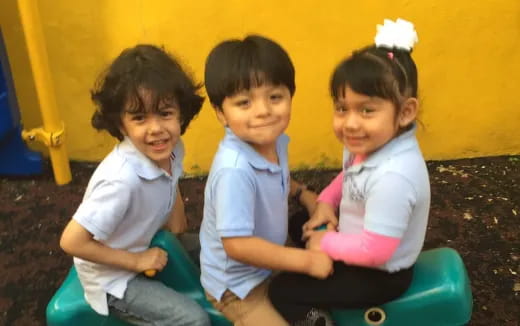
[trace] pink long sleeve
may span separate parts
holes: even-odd
[[[333,260],[340,260],[348,264],[363,266],[368,267],[373,267],[381,265],[387,262],[392,256],[400,243],[400,238],[391,237],[378,234],[365,230],[360,234],[347,235],[339,232],[327,232],[322,239],[320,245],[321,249],[330,256]]]
[[[342,195],[342,189],[343,177],[344,173],[342,170],[336,177],[320,194],[317,201],[327,203],[331,205],[335,208],[338,208],[340,204]]]

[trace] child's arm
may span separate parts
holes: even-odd
[[[258,237],[251,236],[249,237],[231,237],[222,239],[225,250],[228,256],[243,263],[266,269],[296,272],[306,274],[321,279],[327,278],[333,272],[332,267],[332,260],[325,254],[319,251],[306,250],[282,246],[268,241]]]
[[[365,230],[360,234],[352,234],[348,235],[337,232],[320,232],[312,236],[308,243],[309,249],[321,249],[335,260],[340,260],[349,264],[369,267],[373,267],[381,265],[385,263],[390,259],[400,243],[400,238],[385,236]]]
[[[276,243],[256,235],[255,208],[257,198],[256,194],[258,190],[256,180],[252,174],[246,170],[230,168],[221,170],[214,177],[209,189],[210,201],[214,204],[215,214],[215,230],[221,239],[227,256],[242,263],[266,269],[299,272],[325,279],[332,271],[332,260],[324,253],[317,251],[312,252],[303,249],[291,248],[283,246],[286,234],[279,234],[280,242]],[[273,228],[284,226],[287,221],[270,217],[264,217],[268,219],[272,219],[269,225]],[[281,201],[287,198],[280,198]],[[281,216],[285,215],[280,211]]]
[[[326,203],[336,209],[339,207],[341,201],[342,193],[342,188],[344,173],[342,170],[334,179],[320,194],[317,201],[321,202]]]
[[[343,261],[347,263],[371,267],[381,265],[387,262],[398,248],[402,237],[407,229],[410,217],[417,199],[417,193],[411,183],[403,177],[394,173],[389,173],[380,177],[379,181],[372,185],[367,193],[367,199],[365,207],[364,226],[363,231],[358,234],[344,234],[336,232],[328,232],[314,238],[311,247],[316,247],[316,242],[320,248],[334,259]],[[321,237],[324,239],[315,239]]]
[[[335,178],[320,194],[317,200],[318,203],[314,212],[308,222],[303,225],[303,238],[306,239],[314,232],[315,228],[325,224],[327,225],[327,229],[331,230],[335,230],[338,224],[338,220],[336,213],[340,203],[342,194],[343,172],[342,170]]]
[[[314,191],[309,190],[305,185],[298,182],[291,178],[290,183],[290,196],[296,199],[299,203],[305,207],[310,215],[312,215],[316,209],[317,195]]]
[[[167,262],[167,255],[164,250],[157,248],[151,248],[145,251],[137,253],[132,253],[128,251],[119,249],[115,249],[104,245],[100,242],[95,240],[92,235],[82,226],[76,221],[73,218],[68,224],[63,232],[60,241],[61,248],[67,253],[73,256],[96,263],[114,266],[140,273],[146,270],[151,269],[162,270]]]
[[[172,232],[172,233],[177,234],[182,233],[186,231],[188,227],[187,222],[187,218],[185,212],[184,204],[180,190],[177,184],[177,193],[176,200],[173,207],[166,225],[166,228]]]

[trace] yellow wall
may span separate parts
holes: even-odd
[[[290,146],[291,168],[338,166],[341,159],[341,146],[333,136],[331,128],[332,109],[327,87],[330,74],[335,65],[354,49],[372,42],[376,25],[384,19],[402,17],[415,23],[420,39],[414,54],[419,70],[423,128],[419,130],[419,139],[427,159],[446,159],[520,153],[520,101],[516,95],[520,79],[520,2],[516,0],[450,0],[424,1],[392,0],[348,1],[340,0],[318,1],[302,0],[298,1],[184,0],[91,0],[87,1],[39,0],[39,7],[58,105],[67,128],[67,146],[72,160],[100,160],[114,144],[110,136],[94,131],[90,126],[90,118],[93,108],[89,98],[89,91],[98,73],[124,48],[140,42],[161,44],[179,57],[191,70],[198,81],[202,80],[205,56],[216,43],[229,37],[242,37],[249,33],[263,34],[281,43],[291,55],[297,70],[297,89],[293,104],[293,116],[288,132],[292,139]],[[23,120],[26,128],[39,127],[41,122],[20,27],[16,3],[12,0],[2,0],[0,4],[0,22],[8,49]],[[203,110],[184,137],[188,152],[185,163],[186,172],[207,172],[219,139],[223,133],[209,105],[205,103]]]

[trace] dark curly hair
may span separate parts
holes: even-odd
[[[159,111],[159,105],[164,102],[177,102],[180,112],[181,135],[185,132],[190,122],[200,111],[204,98],[198,95],[201,85],[194,82],[183,69],[177,60],[162,48],[152,45],[138,45],[132,48],[125,49],[99,77],[91,93],[91,97],[97,108],[92,117],[92,126],[98,130],[106,130],[113,136],[120,140],[124,138],[120,131],[121,123],[121,117],[127,103],[131,103],[133,112],[145,112],[146,110],[140,89],[146,89],[151,97],[152,108],[155,112]]]

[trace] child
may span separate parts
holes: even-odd
[[[226,133],[215,156],[205,188],[204,214],[200,232],[201,248],[201,281],[207,296],[214,306],[236,325],[283,325],[287,324],[272,306],[267,297],[267,285],[273,270],[283,270],[304,273],[319,278],[325,278],[331,273],[332,261],[323,252],[284,247],[287,235],[288,195],[295,195],[309,210],[313,210],[316,197],[290,178],[287,159],[288,137],[284,134],[290,119],[292,97],[295,91],[294,68],[288,55],[277,43],[260,36],[249,36],[242,40],[230,40],[222,42],[212,50],[206,61],[205,78],[206,89],[219,121],[223,124]]]
[[[326,280],[318,280],[302,275],[287,273],[280,275],[273,280],[270,287],[270,297],[275,307],[289,322],[296,323],[317,312],[313,308],[360,308],[382,304],[398,297],[408,288],[412,280],[413,266],[421,250],[425,236],[430,202],[430,192],[428,172],[415,136],[416,128],[415,122],[418,108],[416,66],[410,55],[417,36],[412,24],[399,19],[396,23],[388,21],[379,29],[375,45],[356,51],[336,68],[331,79],[330,89],[334,102],[333,130],[344,147],[344,169],[320,195],[315,213],[308,222],[303,225],[303,237],[308,239],[307,246],[312,250],[319,250],[328,254],[334,261],[334,274]],[[339,232],[334,231],[337,222],[336,213],[339,208]],[[314,228],[327,224],[328,230],[318,231]]]
[[[97,168],[90,180],[81,204],[63,232],[60,243],[64,251],[73,256],[78,275],[85,292],[85,299],[95,311],[103,315],[111,313],[135,325],[210,325],[209,318],[204,310],[193,301],[156,280],[146,278],[141,273],[147,270],[162,270],[167,263],[167,254],[163,249],[149,247],[152,238],[157,231],[166,224],[174,231],[183,231],[186,221],[182,199],[178,186],[184,152],[181,136],[202,106],[203,100],[197,93],[200,86],[195,85],[176,60],[161,49],[150,45],[139,45],[122,52],[109,67],[92,94],[92,98],[98,107],[92,118],[92,125],[99,130],[106,130],[120,141]]]

